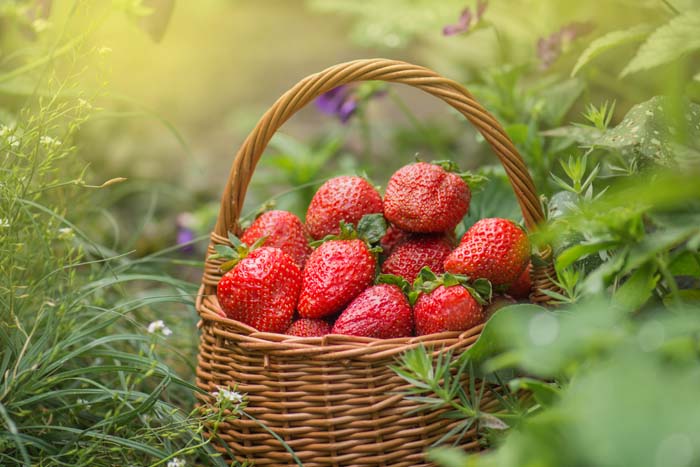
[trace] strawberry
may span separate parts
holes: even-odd
[[[450,331],[464,331],[483,322],[484,318],[483,307],[491,297],[491,284],[482,278],[468,284],[466,276],[447,274],[437,276],[428,268],[423,268],[415,282],[413,290],[409,296],[413,304],[415,327],[416,335],[422,335]]]
[[[306,228],[296,215],[286,211],[278,210],[271,210],[260,215],[242,235],[241,241],[249,246],[265,236],[264,246],[279,248],[286,253],[302,268],[308,256],[311,252],[311,248],[308,244],[307,239]]]
[[[384,213],[387,220],[399,228],[410,232],[437,233],[453,230],[468,211],[471,195],[469,186],[459,175],[447,171],[440,165],[419,162],[403,167],[393,174],[388,183],[384,199]]]
[[[311,201],[306,214],[306,226],[311,236],[316,240],[321,239],[328,235],[336,235],[340,232],[339,225],[340,221],[350,224],[357,224],[365,214],[380,213],[384,210],[381,197],[377,190],[365,179],[355,176],[341,176],[326,181],[317,191]]]
[[[285,334],[301,337],[319,337],[331,333],[331,326],[327,321],[319,319],[312,319],[302,318],[293,322],[290,327],[286,330]]]
[[[284,332],[290,325],[300,291],[302,278],[300,269],[291,257],[278,248],[260,247],[248,253],[245,246],[235,245],[241,253],[242,258],[236,258],[227,265],[234,263],[232,268],[220,279],[217,288],[217,298],[222,309],[228,318],[239,321],[264,332]]]
[[[421,294],[414,305],[414,315],[416,331],[416,335],[423,335],[448,331],[463,331],[481,323],[483,319],[482,307],[472,296],[467,289],[460,285],[455,285],[448,287],[441,285],[428,294]]]
[[[386,232],[386,221],[381,213],[366,214],[357,222],[357,228],[343,221],[339,222],[340,236],[331,237],[315,243],[320,243],[317,249],[312,252],[303,271],[302,288],[298,305],[299,316],[303,318],[320,318],[335,314],[341,310],[374,281],[377,263],[376,257],[377,249],[370,246],[379,242]]]
[[[464,235],[459,245],[445,261],[444,266],[445,270],[451,273],[463,274],[473,278],[486,278],[495,286],[507,286],[517,279],[526,267],[530,256],[530,244],[526,233],[512,221],[499,218],[480,219]]]
[[[531,271],[532,265],[528,264],[520,275],[510,286],[507,292],[508,295],[516,299],[528,299],[532,287],[531,280]]]
[[[387,229],[386,234],[381,238],[380,245],[382,249],[382,254],[386,256],[390,255],[394,248],[411,238],[413,234],[409,232],[400,229],[394,226],[390,225]]]
[[[381,269],[382,273],[400,276],[412,283],[416,278],[423,267],[428,266],[434,273],[439,274],[444,272],[443,263],[452,250],[449,240],[446,235],[414,235],[414,237],[402,243],[394,248],[392,252],[384,262]]]
[[[376,260],[365,242],[359,239],[348,240],[330,240],[323,243],[310,255],[303,272],[302,287],[298,307],[299,315],[304,318],[319,318],[333,314],[339,311],[372,283],[375,274]]]
[[[331,333],[378,338],[394,338],[412,336],[413,322],[411,308],[405,295],[397,285],[379,284],[365,290],[353,300],[337,319],[332,329]]]

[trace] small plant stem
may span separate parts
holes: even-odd
[[[668,268],[667,262],[665,257],[658,257],[657,255],[655,261],[661,273],[664,278],[671,295],[674,304],[680,305],[682,300],[681,301],[680,291],[677,282]]]
[[[365,161],[369,161],[371,157],[372,149],[372,138],[371,129],[365,112],[363,111],[360,116],[360,129],[362,137],[363,145],[363,153]]]
[[[678,15],[682,13],[667,0],[661,0],[663,4],[667,6],[675,15]]]
[[[434,151],[439,154],[449,152],[439,140],[435,138],[434,134],[422,125],[420,121],[413,112],[393,89],[389,89],[388,93],[391,100],[399,109],[411,124],[415,127],[417,131],[423,135],[433,148]]]

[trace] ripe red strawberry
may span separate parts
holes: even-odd
[[[531,291],[532,286],[531,281],[531,271],[532,265],[528,264],[518,278],[512,283],[507,292],[508,295],[516,299],[527,299]]]
[[[327,321],[320,319],[310,319],[302,318],[293,322],[290,327],[286,330],[285,334],[301,337],[319,337],[331,333],[331,326]]]
[[[378,338],[394,338],[411,336],[413,331],[413,320],[410,306],[404,294],[398,286],[387,284],[380,284],[368,288],[355,298],[337,319],[332,329],[331,333]]]
[[[527,264],[530,256],[530,244],[526,233],[512,221],[499,218],[486,218],[477,222],[465,233],[459,245],[446,260],[444,264],[445,270],[451,273],[463,274],[473,278],[486,278],[495,286],[509,285],[518,278]]]
[[[228,317],[246,324],[264,332],[284,332],[290,325],[300,291],[302,279],[300,269],[291,257],[278,248],[262,247],[252,251],[245,257],[239,260],[236,265],[221,278],[217,287],[217,296],[222,309]]]
[[[391,254],[394,248],[412,237],[411,233],[400,229],[394,226],[390,225],[387,229],[386,234],[381,238],[380,245],[382,249],[382,253],[385,257]]]
[[[414,309],[414,315],[416,335],[423,335],[448,331],[464,331],[481,323],[484,319],[482,307],[464,286],[460,285],[445,286],[440,285],[430,292],[422,293],[415,302]]]
[[[444,272],[443,263],[452,250],[449,240],[445,235],[415,235],[414,237],[396,246],[382,265],[382,273],[387,274],[391,274],[403,277],[410,283],[414,281],[423,267],[427,266],[436,274],[440,274]]]
[[[339,311],[371,284],[375,275],[376,261],[365,242],[359,239],[348,240],[330,240],[323,243],[310,255],[303,272],[302,287],[298,305],[299,315],[304,318],[319,318],[331,315]]]
[[[399,228],[412,232],[433,233],[446,232],[454,229],[468,211],[471,195],[469,186],[459,175],[446,171],[442,166],[421,162],[403,167],[393,174],[388,183],[384,199],[384,213],[387,220]]]
[[[306,226],[311,236],[317,240],[329,235],[336,235],[340,232],[339,225],[341,220],[348,224],[356,225],[365,214],[382,213],[383,207],[381,196],[373,186],[366,180],[360,177],[352,176],[341,176],[326,181],[318,190],[311,201],[306,214]]]
[[[311,248],[308,244],[306,229],[297,216],[289,212],[280,210],[271,210],[260,215],[242,235],[241,241],[250,246],[263,237],[267,237],[263,246],[279,248],[286,253],[302,268],[308,256],[311,252]]]

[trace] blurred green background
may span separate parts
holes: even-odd
[[[22,55],[38,55],[53,50],[69,59],[55,69],[57,80],[75,78],[72,85],[94,100],[94,114],[78,135],[80,156],[91,164],[90,181],[98,184],[114,177],[128,177],[129,185],[115,190],[126,226],[141,215],[138,209],[157,193],[160,225],[147,226],[137,245],[141,251],[152,251],[172,243],[177,214],[198,212],[191,226],[201,235],[211,227],[217,201],[236,150],[259,117],[274,100],[301,78],[331,65],[356,58],[383,56],[422,64],[467,85],[509,130],[532,166],[536,150],[517,138],[535,118],[538,130],[580,120],[586,104],[616,101],[614,120],[619,120],[633,104],[686,87],[693,70],[688,60],[620,80],[617,75],[639,45],[642,36],[617,44],[571,78],[572,66],[594,37],[616,30],[652,24],[674,13],[660,1],[527,2],[491,1],[483,17],[470,31],[447,37],[442,31],[445,25],[458,23],[461,11],[471,3],[459,1],[344,1],[340,0],[220,1],[176,2],[171,0],[74,2],[36,1],[37,9],[49,14],[38,23],[15,2],[6,2],[2,37],[5,51],[25,45]],[[308,106],[282,128],[286,136],[268,152],[293,157],[294,170],[265,156],[248,195],[248,213],[271,196],[299,184],[340,172],[365,171],[381,186],[394,168],[418,155],[427,159],[449,157],[470,169],[492,160],[488,150],[469,126],[443,103],[402,86],[392,86],[391,95],[369,101],[346,126]],[[45,77],[40,66],[1,81],[5,105],[22,104],[18,91],[28,93]],[[283,198],[278,203],[302,215],[311,190],[298,199]],[[549,194],[546,174],[535,178],[542,193]],[[27,58],[7,53],[3,57],[6,66]],[[29,15],[25,25],[14,27],[9,19]],[[682,0],[673,8],[684,8],[693,2]],[[555,36],[568,27],[573,36]],[[70,46],[61,51],[62,40]]]
[[[609,465],[692,466],[700,462],[697,412],[681,408],[697,399],[700,279],[700,0],[598,0],[594,1],[516,0],[0,0],[0,465],[166,465],[186,457],[191,465],[223,465],[202,435],[203,425],[218,415],[193,411],[198,318],[194,306],[207,243],[230,166],[238,147],[266,109],[301,78],[337,63],[358,58],[385,57],[424,65],[465,85],[502,124],[524,158],[539,191],[548,221],[531,240],[554,246],[558,291],[550,294],[561,310],[551,314],[533,306],[509,308],[503,319],[488,322],[496,343],[481,371],[503,371],[511,386],[536,392],[534,407],[510,407],[494,414],[514,428],[505,432],[480,426],[498,447],[488,456],[467,459],[451,450],[432,453],[444,465]],[[488,180],[474,190],[470,211],[460,230],[482,217],[521,218],[511,187],[486,143],[460,115],[440,101],[403,86],[366,83],[342,90],[354,113],[344,122],[337,108],[329,115],[313,104],[302,110],[272,140],[255,173],[246,198],[245,222],[271,201],[302,216],[317,186],[335,174],[365,174],[382,186],[395,169],[415,159],[450,159]],[[555,332],[546,346],[536,340],[543,320]],[[668,410],[646,410],[659,399],[684,401]],[[465,427],[483,421],[478,416],[464,418]],[[627,432],[655,427],[631,439]]]

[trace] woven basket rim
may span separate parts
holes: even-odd
[[[350,346],[371,349],[382,347],[401,348],[409,349],[422,345],[433,348],[435,344],[443,346],[448,343],[457,340],[462,340],[472,336],[480,334],[486,323],[482,323],[463,331],[451,331],[415,336],[388,339],[356,336],[339,334],[329,334],[319,337],[305,337],[293,336],[280,333],[262,332],[242,322],[223,316],[212,309],[213,304],[218,308],[218,298],[214,295],[204,295],[202,286],[198,295],[196,307],[199,311],[201,320],[199,324],[200,329],[206,321],[223,329],[229,329],[233,332],[254,341],[276,345],[288,345],[298,348],[305,348],[316,347],[325,348],[337,346],[342,347]]]

